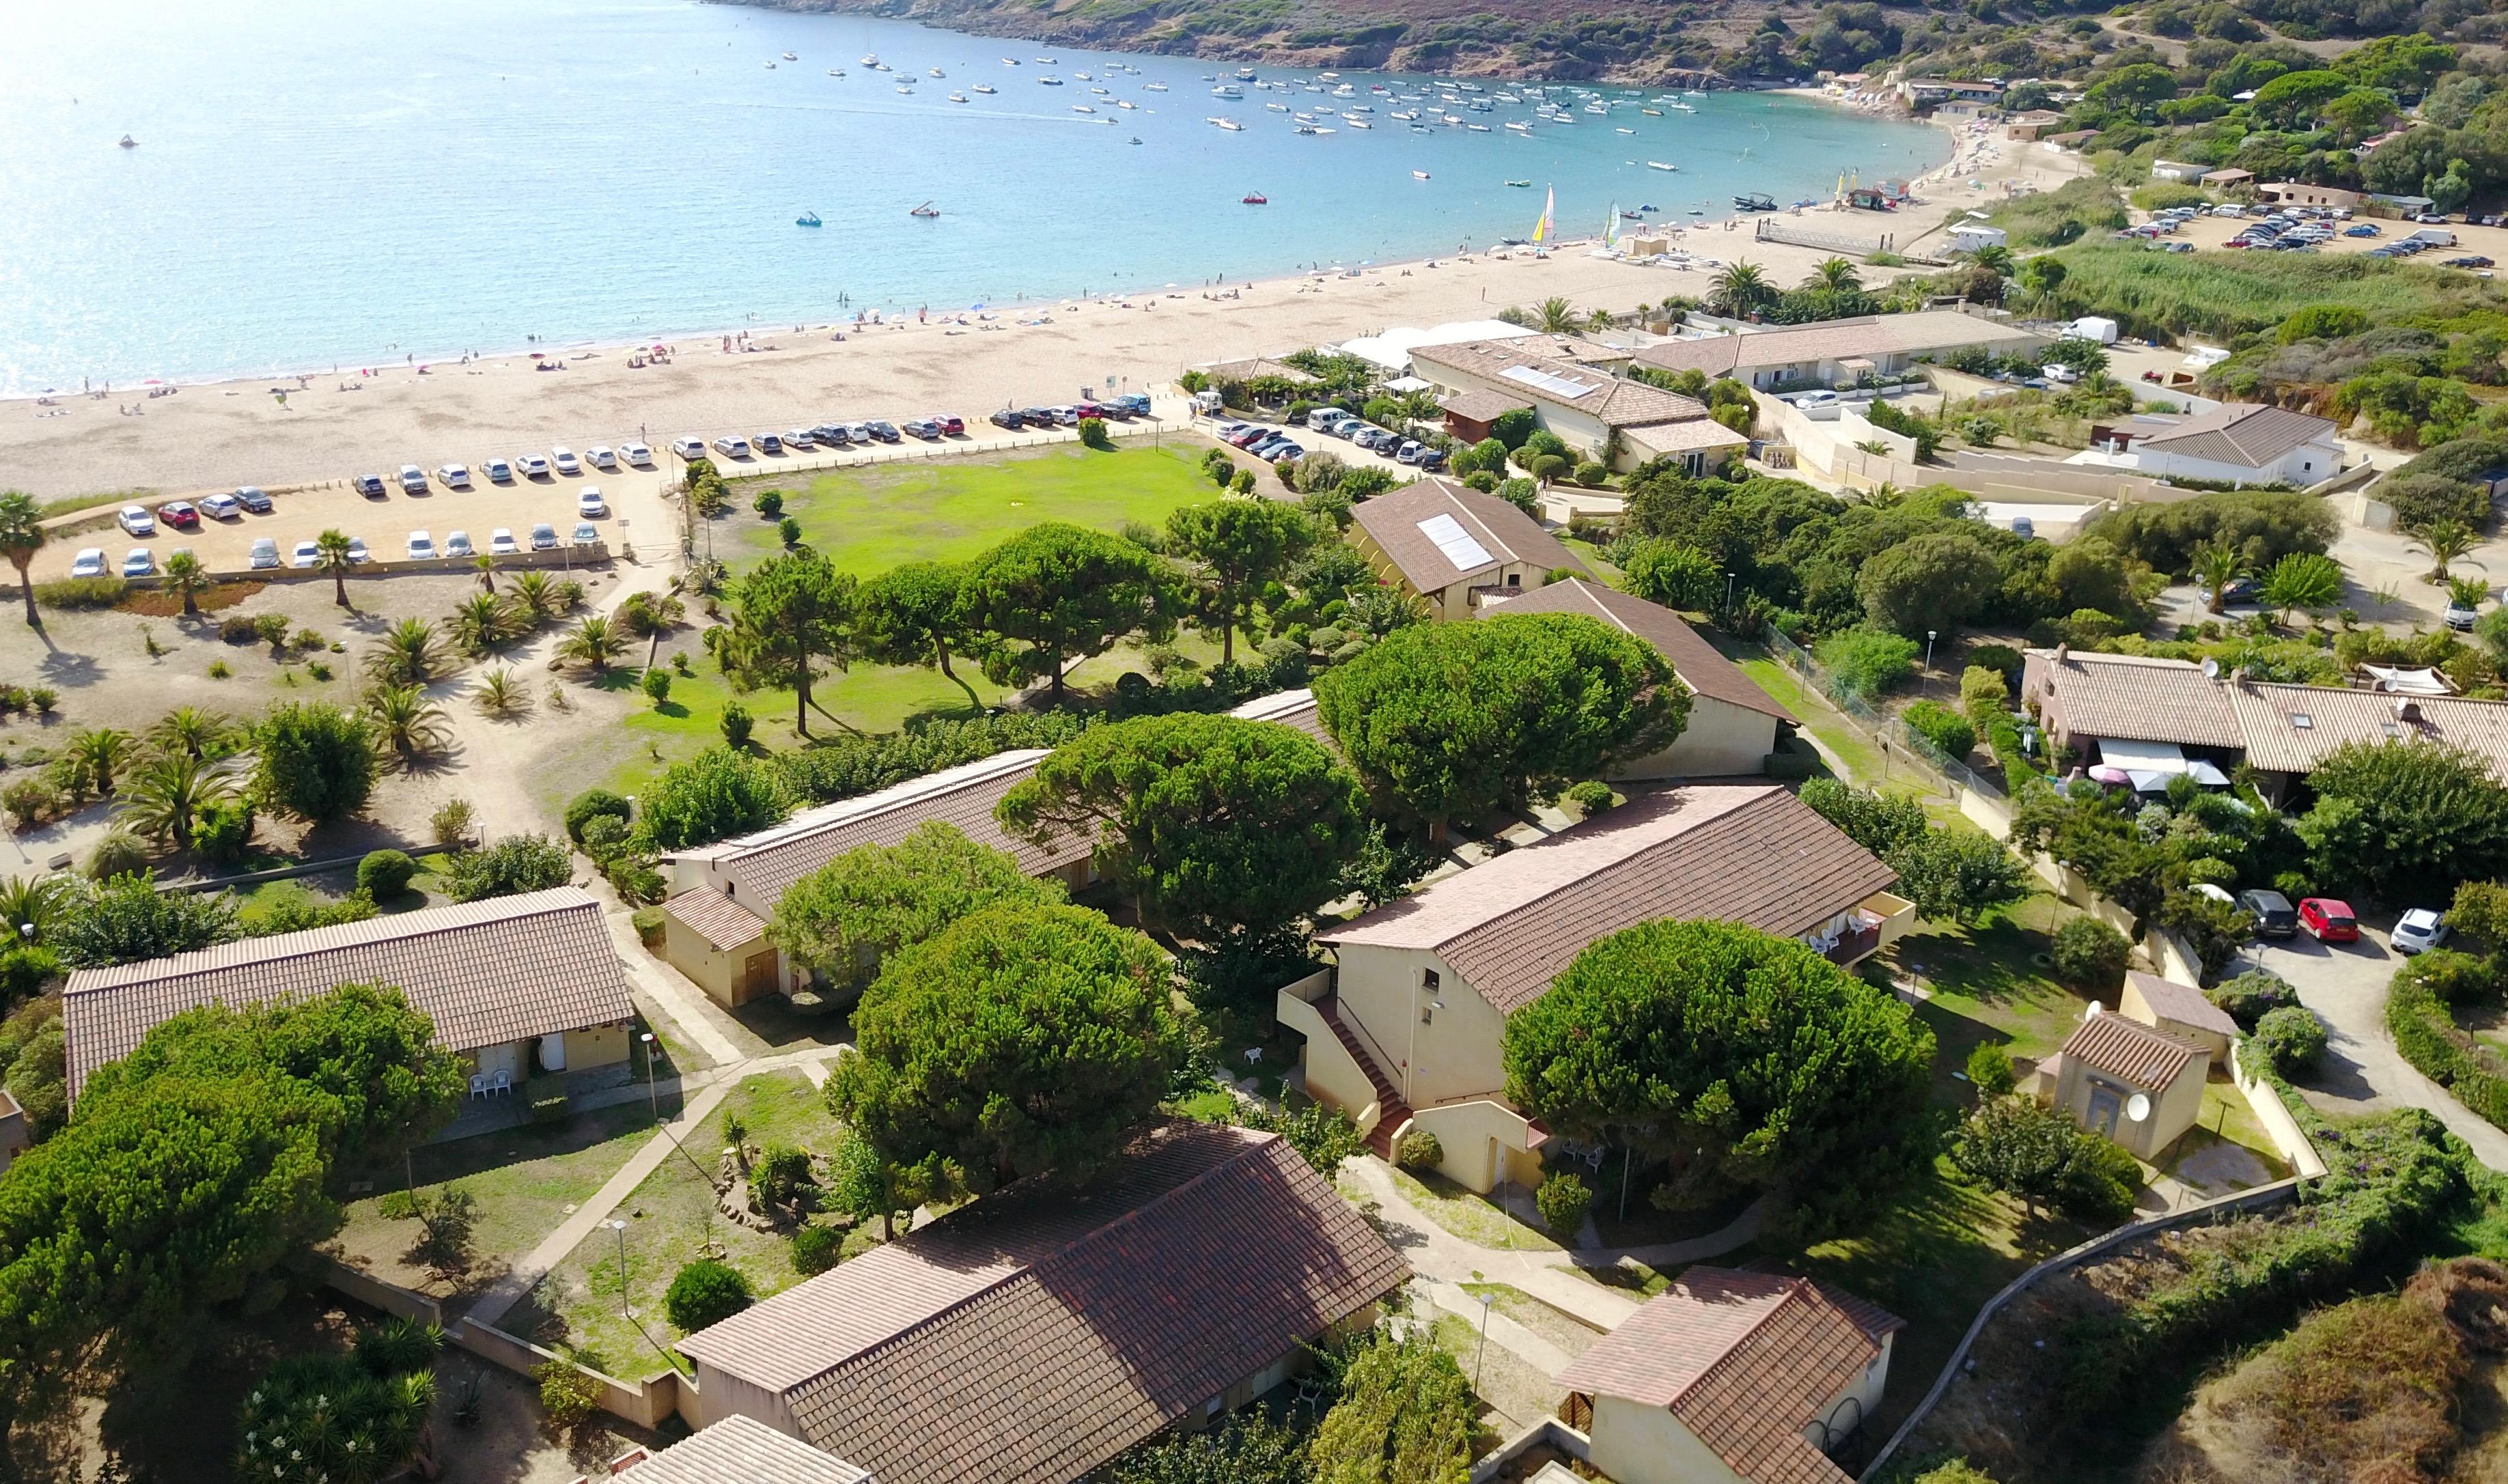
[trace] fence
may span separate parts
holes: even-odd
[[[1910,760],[1936,775],[1943,793],[1976,795],[2005,815],[2004,824],[2008,829],[2008,802],[2004,791],[1945,753],[1899,719],[1876,712],[1841,686],[1811,654],[1771,627],[1764,638],[1769,654],[1789,667],[1832,704],[1845,720],[1889,754],[1894,745]]]
[[[866,467],[1079,442],[1078,430],[1072,429],[893,446],[881,445],[867,449],[855,444],[841,451],[819,451],[803,458],[788,455],[767,461],[754,459],[746,463],[716,461],[716,468],[726,480],[772,476],[789,472]],[[1105,420],[1108,434],[1120,438],[1191,431],[1191,424],[1154,417],[1130,421]]]

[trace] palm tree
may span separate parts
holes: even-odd
[[[197,617],[199,613],[197,598],[212,584],[203,563],[190,550],[179,550],[169,555],[164,567],[163,586],[181,597],[184,617]]]
[[[556,584],[544,572],[529,571],[521,575],[514,582],[512,596],[516,607],[527,615],[534,628],[545,622],[561,609]]]
[[[2285,555],[2265,575],[2261,594],[2285,624],[2293,609],[2317,613],[2329,608],[2342,596],[2342,569],[2332,557],[2313,553],[2296,552]]]
[[[484,592],[494,595],[495,589],[494,575],[497,566],[495,558],[491,553],[481,552],[474,557],[473,566],[478,575]]]
[[[1598,307],[1588,311],[1585,316],[1585,328],[1597,332],[1609,330],[1615,327],[1615,316],[1608,311]]]
[[[213,758],[230,754],[240,739],[240,729],[235,722],[224,714],[203,708],[186,706],[168,712],[148,729],[144,739],[151,748],[163,753],[176,753],[195,758]]]
[[[67,879],[57,874],[0,877],[0,931],[10,943],[40,942],[59,915],[69,905]]]
[[[49,538],[42,524],[42,511],[31,496],[18,491],[0,492],[0,554],[5,554],[17,571],[25,608],[25,622],[30,626],[41,627],[29,575],[32,559]]]
[[[2217,542],[2197,548],[2194,554],[2193,575],[2207,593],[2206,610],[2216,615],[2225,612],[2228,585],[2246,572],[2246,561],[2237,548],[2226,542]]]
[[[2451,606],[2467,610],[2476,610],[2491,596],[2488,582],[2483,578],[2456,577],[2448,582]]]
[[[1569,300],[1560,296],[1552,296],[1537,307],[1538,328],[1545,332],[1557,334],[1568,333],[1577,328],[1577,317]]]
[[[1863,287],[1857,268],[1851,261],[1841,256],[1831,256],[1816,265],[1802,286],[1807,289],[1818,289],[1835,292],[1856,291]]]
[[[1711,304],[1726,315],[1745,315],[1775,301],[1779,295],[1759,266],[1745,261],[1736,261],[1719,271],[1712,282]]]
[[[331,575],[335,581],[335,604],[344,608],[350,606],[345,584],[345,576],[353,565],[350,537],[335,528],[323,530],[315,538],[316,568]]]
[[[511,638],[518,626],[517,614],[506,601],[491,594],[476,594],[458,605],[450,619],[455,643],[464,653],[475,657]]]
[[[2432,557],[2434,566],[2427,579],[2444,584],[2450,577],[2450,564],[2464,557],[2474,546],[2474,533],[2461,523],[2449,518],[2428,523],[2419,534],[2416,544]]]
[[[581,618],[560,646],[558,652],[561,658],[584,663],[597,675],[606,674],[610,661],[627,647],[627,639],[624,633],[614,627],[609,618],[596,614]]]
[[[133,773],[115,812],[117,822],[149,835],[169,840],[178,848],[189,848],[197,820],[205,808],[234,800],[241,791],[241,769],[238,758],[209,760],[179,753],[161,753],[148,758]]]
[[[135,741],[128,732],[107,727],[83,730],[69,738],[64,751],[97,795],[114,793],[116,775],[135,752]]]
[[[424,619],[410,618],[395,623],[364,659],[365,670],[372,681],[389,685],[424,685],[435,679],[445,663],[444,649],[433,625]]]
[[[381,738],[406,761],[440,751],[451,740],[448,720],[442,707],[430,700],[419,685],[384,685],[372,686],[365,697],[365,707]]]
[[[1972,260],[1977,266],[1986,268],[2009,278],[2014,271],[2014,259],[2009,248],[2001,245],[1990,244],[1972,253]]]
[[[481,677],[474,695],[479,708],[493,716],[505,717],[530,708],[529,690],[516,681],[513,669],[506,667],[487,671]]]
[[[618,619],[627,632],[636,636],[649,638],[647,667],[653,664],[657,656],[659,639],[676,627],[684,615],[683,605],[676,598],[638,591],[626,599],[618,612]]]

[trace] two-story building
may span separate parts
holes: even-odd
[[[1502,1182],[1537,1185],[1547,1132],[1505,1098],[1502,1049],[1505,1020],[1546,995],[1556,975],[1592,942],[1631,926],[1660,919],[1733,921],[1804,942],[1842,965],[1852,965],[1896,938],[1914,917],[1913,906],[1889,892],[1896,873],[1781,786],[1737,783],[1691,785],[1648,796],[1502,854],[1315,936],[1334,953],[1334,966],[1279,991],[1278,1019],[1305,1037],[1304,1079],[1311,1095],[1348,1111],[1380,1154],[1412,1126],[1436,1133],[1444,1152],[1443,1173],[1481,1193]]]
[[[1510,409],[1525,408],[1581,459],[1600,461],[1617,471],[1664,455],[1679,456],[1696,473],[1748,446],[1749,439],[1711,420],[1703,402],[1642,382],[1617,377],[1594,363],[1541,352],[1539,339],[1419,346],[1411,353],[1415,373],[1438,389],[1450,430],[1457,436],[1486,435],[1490,424]]]

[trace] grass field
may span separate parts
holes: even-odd
[[[2335,304],[2359,309],[2378,324],[2416,315],[2448,318],[2490,306],[2494,292],[2481,280],[2430,267],[2347,255],[2193,253],[2160,253],[2102,242],[2074,244],[2059,253],[2069,272],[2064,297],[2119,319],[2125,334],[2167,333],[2229,337],[2272,327],[2301,308]]]
[[[1217,498],[1217,490],[1199,470],[1205,443],[1180,437],[1162,446],[1133,440],[1110,453],[1065,444],[991,456],[959,458],[830,471],[816,476],[744,479],[730,486],[738,510],[714,526],[715,553],[735,569],[782,549],[775,528],[748,508],[757,494],[770,488],[785,493],[784,513],[799,521],[805,540],[842,571],[868,576],[912,560],[965,560],[1026,526],[1059,520],[1113,532],[1130,520],[1160,527],[1172,509]]]

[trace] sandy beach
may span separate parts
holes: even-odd
[[[1479,317],[1562,295],[1578,307],[1625,313],[1671,295],[1704,297],[1713,269],[1633,265],[1568,241],[1539,259],[1521,249],[1372,267],[1358,276],[1312,276],[1003,310],[995,319],[866,326],[752,329],[747,351],[723,351],[720,335],[664,337],[676,352],[667,364],[631,367],[627,349],[562,350],[566,370],[539,370],[523,354],[427,366],[387,365],[274,382],[266,378],[195,386],[151,398],[143,389],[0,403],[0,487],[22,488],[47,501],[128,490],[168,495],[253,484],[279,488],[413,464],[469,464],[535,449],[735,432],[945,411],[976,421],[996,407],[1072,401],[1087,388],[1138,390],[1168,384],[1187,366],[1350,339],[1391,327]],[[1956,211],[2002,197],[2007,179],[2051,187],[2078,161],[1961,129],[1954,160],[1919,181],[1921,201],[1885,219],[1815,208],[1802,218],[1862,239],[1875,237],[1882,221],[1903,245]],[[1781,284],[1798,282],[1825,252],[1752,241],[1748,219],[1682,227],[1674,242],[1697,259],[1754,261]]]

